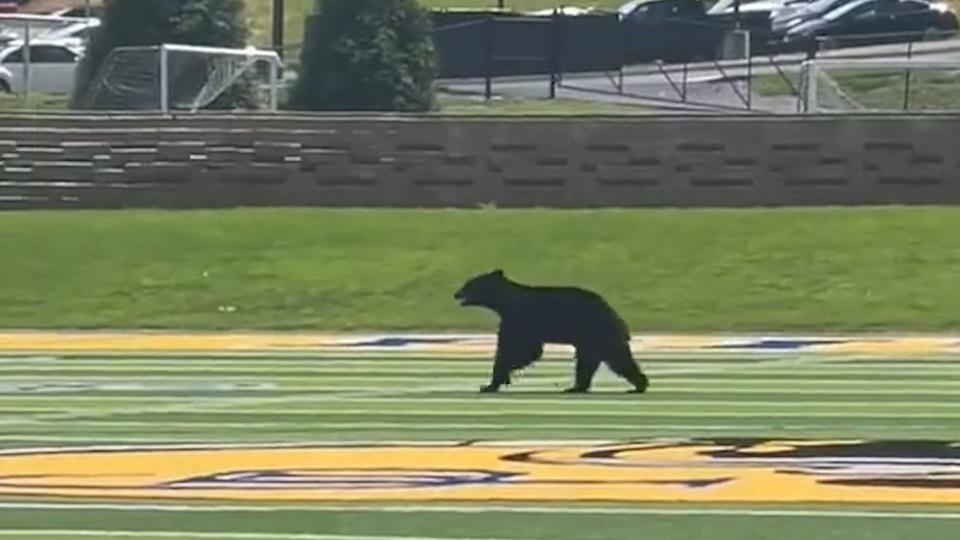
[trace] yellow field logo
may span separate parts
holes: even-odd
[[[960,503],[960,448],[955,443],[912,441],[821,441],[746,439],[646,440],[622,443],[462,443],[272,446],[199,446],[21,450],[0,453],[0,495],[175,499],[201,499],[280,501],[605,501],[638,502],[670,501],[701,502],[833,502]]]

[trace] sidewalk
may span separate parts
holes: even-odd
[[[358,354],[383,353],[408,355],[490,357],[495,349],[496,336],[487,334],[373,333],[342,334],[283,332],[190,332],[162,331],[152,332],[82,331],[49,332],[45,331],[0,332],[0,354],[31,353],[201,353],[265,353]],[[704,356],[812,354],[877,357],[937,357],[960,360],[960,335],[904,335],[882,334],[838,335],[734,335],[649,334],[633,336],[632,347],[638,355],[700,355]],[[547,346],[547,354],[569,354],[571,348],[564,346]]]

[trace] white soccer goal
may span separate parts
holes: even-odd
[[[214,103],[228,92],[241,91],[246,96],[252,94],[253,100],[244,100],[243,108],[277,110],[281,61],[276,51],[252,48],[240,49],[165,44],[151,47],[121,47],[112,51],[93,78],[79,102],[81,108],[107,110],[152,110],[166,113],[175,110],[197,111]]]
[[[800,80],[803,109],[810,113],[865,111],[869,112],[915,110],[960,111],[960,60],[872,59],[839,59],[812,59],[803,63]]]

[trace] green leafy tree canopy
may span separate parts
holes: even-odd
[[[308,19],[299,77],[291,96],[293,108],[312,110],[418,111],[429,110],[433,103],[433,83],[436,71],[429,13],[414,0],[317,0],[316,13]]]

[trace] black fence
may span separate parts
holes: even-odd
[[[702,19],[659,19],[653,27],[639,27],[633,22],[621,20],[617,13],[603,12],[569,15],[557,11],[550,15],[533,15],[494,10],[439,10],[432,13],[435,45],[440,79],[491,78],[521,75],[556,75],[567,73],[618,71],[626,65],[652,63],[659,61],[678,64],[701,61],[707,62],[726,59],[743,59],[751,56],[805,53],[809,58],[826,49],[946,39],[956,34],[956,30],[874,34],[859,36],[835,36],[785,43],[772,32],[768,13],[751,13],[712,15]]]
[[[714,17],[705,20],[687,19],[658,19],[657,28],[648,29],[623,20],[614,11],[569,15],[558,11],[550,15],[533,15],[493,10],[439,10],[432,13],[435,46],[440,77],[446,79],[614,71],[631,64],[651,63],[658,60],[674,63],[723,59],[730,34],[751,35],[749,40],[743,39],[745,49],[739,57],[768,52],[769,26],[748,18]]]
[[[569,15],[556,11],[549,15],[526,15],[495,11],[437,11],[433,13],[434,37],[440,79],[484,79],[486,98],[492,97],[493,79],[514,76],[546,76],[549,81],[546,97],[555,98],[559,87],[581,91],[585,90],[565,82],[564,75],[605,72],[619,94],[624,95],[623,82],[625,67],[632,64],[650,64],[660,70],[672,89],[681,93],[686,101],[686,77],[674,79],[662,67],[666,63],[706,62],[722,70],[716,60],[727,58],[747,59],[751,54],[747,31],[710,22],[688,19],[659,19],[655,28],[647,28],[622,20],[617,13],[594,13]],[[732,89],[749,108],[749,95],[744,95],[735,84]],[[740,36],[739,47],[730,43],[730,36]]]
[[[621,25],[617,14],[532,16],[495,12],[471,11],[434,12],[434,38],[440,78],[464,78],[499,77],[517,75],[540,75],[565,72],[608,71],[619,69],[623,65]]]

